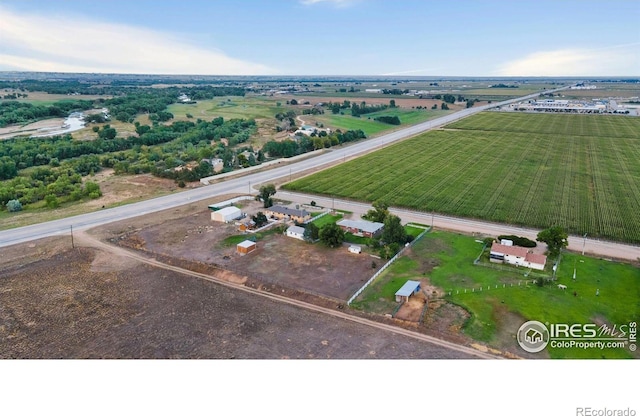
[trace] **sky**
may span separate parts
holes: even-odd
[[[500,76],[640,76],[640,1],[636,0],[314,0],[219,0],[212,1],[116,0],[101,1],[72,0],[1,0],[0,5],[0,71],[82,72],[113,73],[231,75],[329,75]]]

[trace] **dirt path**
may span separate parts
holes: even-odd
[[[372,321],[361,317],[346,314],[342,312],[326,308],[267,292],[226,281],[213,276],[188,270],[163,263],[128,250],[105,243],[96,239],[84,232],[77,232],[76,239],[78,245],[90,247],[105,251],[117,256],[135,260],[149,265],[217,283],[223,286],[267,298],[275,301],[346,320],[363,325],[372,327],[426,342],[452,350],[468,354],[472,357],[492,359],[501,357],[461,345],[456,344],[427,335],[418,333],[394,326]]]

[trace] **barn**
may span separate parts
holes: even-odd
[[[246,240],[242,242],[237,244],[237,253],[244,255],[256,250],[257,246],[255,242],[248,240]]]
[[[211,220],[219,222],[228,222],[233,221],[242,217],[242,211],[238,208],[233,206],[229,206],[219,210],[211,212]]]

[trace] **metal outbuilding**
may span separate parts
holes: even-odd
[[[420,292],[420,282],[411,280],[408,280],[395,294],[396,302],[403,302],[401,301],[407,302],[409,298],[412,294]]]
[[[238,208],[233,206],[229,206],[216,211],[211,211],[211,220],[221,222],[228,222],[233,221],[242,217],[242,211]]]

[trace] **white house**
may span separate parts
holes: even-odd
[[[523,247],[505,245],[495,242],[492,245],[490,253],[490,262],[501,262],[534,269],[539,270],[543,270],[546,263],[546,256],[529,252],[529,250]]]
[[[239,208],[232,206],[215,211],[211,211],[211,220],[221,222],[228,222],[233,221],[242,217],[242,212]]]
[[[286,235],[289,237],[294,238],[301,240],[304,240],[304,236],[305,228],[298,226],[292,225],[294,226],[290,226],[286,231]]]

